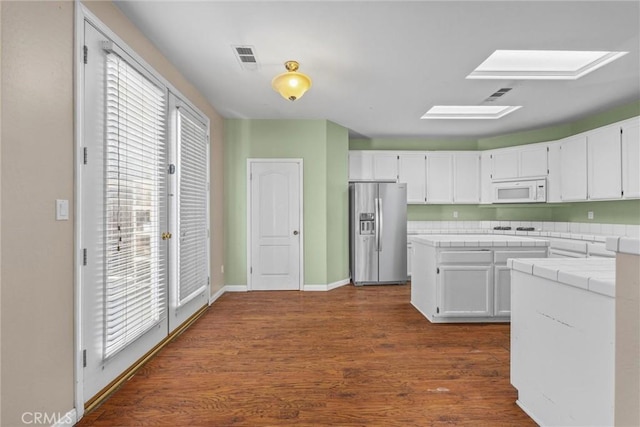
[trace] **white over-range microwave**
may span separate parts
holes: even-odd
[[[499,182],[493,183],[493,203],[531,203],[546,202],[546,179],[537,179],[535,180],[523,180]]]

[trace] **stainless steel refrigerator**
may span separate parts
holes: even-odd
[[[406,184],[402,183],[382,182],[354,182],[349,185],[350,231],[350,267],[352,282],[357,285],[407,283],[407,209]]]

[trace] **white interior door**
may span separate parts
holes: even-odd
[[[301,203],[302,199],[302,160],[264,160],[250,159],[248,165],[250,174],[249,179],[249,284],[249,290],[297,290],[301,289],[302,253]]]

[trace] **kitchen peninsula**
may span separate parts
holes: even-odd
[[[510,318],[510,271],[507,265],[507,258],[546,258],[549,244],[548,240],[502,235],[459,235],[430,235],[411,238],[413,246],[411,293],[411,303],[417,309],[430,321],[436,323],[459,322],[508,322]]]
[[[540,425],[582,426],[587,425],[614,425],[615,328],[616,259],[515,259],[509,262],[512,272],[512,298],[514,310],[511,325],[511,382],[518,391],[518,405]]]

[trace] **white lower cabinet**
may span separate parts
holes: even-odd
[[[407,245],[407,277],[410,278],[411,276],[411,272],[412,252],[412,246],[411,242],[408,242]]]
[[[415,238],[412,244],[412,255],[411,302],[426,318],[435,323],[464,322],[506,322],[510,320],[511,310],[511,279],[510,270],[507,266],[507,260],[511,258],[547,258],[547,247],[533,244],[520,247],[495,247],[490,244],[488,248],[450,247],[437,247],[421,243]]]
[[[487,317],[492,315],[492,296],[493,292],[492,273],[491,265],[483,266],[442,266],[438,268],[438,301],[437,314],[448,317]]]
[[[494,315],[499,316],[510,316],[511,312],[511,301],[510,270],[506,265],[502,266],[496,265],[494,268]]]

